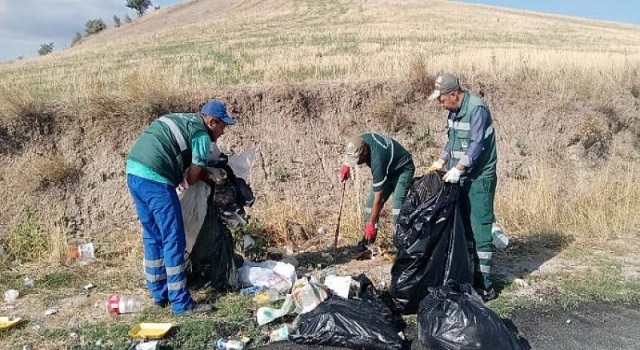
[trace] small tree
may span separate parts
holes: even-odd
[[[114,15],[113,18],[114,27],[117,28],[119,28],[121,24],[121,22],[120,18],[116,15]]]
[[[102,19],[95,19],[91,20],[88,20],[85,25],[85,36],[87,36],[95,34],[105,29],[106,29],[106,25]]]
[[[139,17],[141,17],[148,9],[152,4],[153,3],[149,0],[127,0],[126,3],[126,7],[130,8],[136,11]]]
[[[76,34],[74,38],[72,39],[71,46],[73,46],[82,40],[82,36],[80,32],[76,32]]]
[[[47,44],[41,44],[41,46],[37,53],[41,56],[43,56],[49,54],[53,51],[54,44],[55,43],[51,42]]]
[[[132,21],[131,17],[127,14],[125,14],[124,19],[125,23],[131,23]]]

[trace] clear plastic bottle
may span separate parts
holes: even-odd
[[[118,294],[114,295],[111,295],[107,301],[106,307],[107,311],[118,314],[130,313],[134,313],[142,311],[143,307],[144,301],[142,296],[134,295],[123,295]]]
[[[496,223],[493,223],[492,228],[492,238],[493,244],[497,250],[502,250],[506,249],[509,243],[509,239],[503,231],[500,225]]]
[[[214,345],[215,349],[222,350],[243,350],[246,344],[242,342],[237,340],[227,339],[222,338],[214,341]]]

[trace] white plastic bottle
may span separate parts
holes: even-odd
[[[109,297],[106,308],[107,308],[107,311],[118,314],[130,313],[134,313],[142,311],[144,302],[143,297],[138,295],[123,295],[117,294]]]
[[[492,223],[492,238],[493,244],[497,250],[502,250],[506,249],[509,243],[509,239],[503,231],[500,225],[496,223]]]
[[[246,344],[242,342],[237,340],[228,339],[220,338],[222,339],[217,339],[214,343],[214,345],[215,349],[222,350],[243,350]]]

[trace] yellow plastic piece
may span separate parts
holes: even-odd
[[[164,337],[169,331],[172,327],[172,323],[140,323],[135,326],[128,332],[129,336],[136,338],[151,339],[159,339]]]
[[[21,318],[0,317],[0,331],[7,330],[13,327],[21,321]]]

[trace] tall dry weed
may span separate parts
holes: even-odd
[[[616,159],[607,162],[600,167],[577,172],[540,160],[531,167],[528,178],[524,180],[510,182],[507,188],[500,188],[496,201],[496,210],[502,223],[510,230],[519,234],[558,232],[573,235],[578,243],[591,242],[604,243],[609,240],[619,238],[637,239],[640,216],[636,214],[640,211],[640,177],[637,173],[638,169],[636,164]]]

